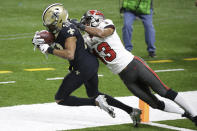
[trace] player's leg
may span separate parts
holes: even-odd
[[[106,94],[102,93],[98,91],[98,80],[97,73],[96,75],[86,82],[85,83],[86,91],[89,97],[97,97],[99,95],[105,95],[107,103],[111,106],[119,108],[125,111],[129,114],[132,112],[133,108],[129,106],[128,106],[116,99]]]
[[[99,94],[100,96],[100,93],[98,89],[98,75],[96,72],[90,79],[84,82],[85,88],[86,88],[86,92],[89,98],[93,98],[98,96]]]
[[[86,88],[86,92],[89,98],[91,98],[95,99],[96,105],[98,106],[105,111],[112,117],[114,118],[115,116],[114,109],[110,106],[108,104],[106,100],[106,98],[103,94],[98,91],[98,75],[96,72],[90,79],[84,82],[85,88]]]
[[[165,103],[157,99],[157,97],[153,94],[151,92],[149,88],[149,84],[145,81],[146,77],[149,77],[146,73],[142,74],[139,72],[144,72],[143,66],[141,66],[141,62],[135,58],[134,59],[130,64],[129,64],[125,70],[124,70],[119,74],[121,78],[124,82],[128,89],[135,95],[147,103],[152,107],[156,109],[165,110],[163,111],[170,110],[165,108],[169,106],[165,106],[164,107]],[[183,113],[183,110],[180,108],[177,109],[176,106],[171,106],[173,107],[171,111],[173,113],[175,108],[176,113]],[[167,103],[166,105],[168,105]]]
[[[68,74],[64,79],[62,83],[55,96],[55,99],[57,103],[61,105],[74,106],[78,106],[91,105],[96,106],[95,101],[95,99],[94,98],[88,99],[90,98],[80,98],[75,96],[71,96],[69,95],[83,84],[83,79],[78,75],[74,72],[72,72]]]
[[[129,114],[132,114],[134,121],[133,119],[134,126],[138,126],[136,125],[139,124],[138,119],[136,119],[136,116],[138,116],[142,113],[137,109],[134,109],[131,107],[112,97],[106,94],[104,94],[98,91],[98,76],[96,72],[96,76],[95,74],[91,79],[86,82],[85,83],[86,91],[88,96],[91,97],[97,97],[99,95],[104,95],[105,98],[108,105],[109,104],[111,106],[121,109]],[[113,117],[115,117],[115,114],[109,114]],[[139,111],[140,113],[140,114],[138,113]]]
[[[169,99],[173,101],[181,107],[184,111],[190,113],[193,118],[197,116],[197,111],[191,106],[193,105],[188,104],[188,103],[178,92],[174,91],[166,86],[160,79],[156,73],[140,59],[137,57],[134,58],[138,61],[139,72],[140,79],[147,83],[153,90],[161,96]],[[174,107],[170,107],[173,105],[166,104],[166,110],[170,111],[174,109]],[[180,109],[179,112],[181,112]]]

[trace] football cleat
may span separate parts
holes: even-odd
[[[107,104],[106,99],[104,95],[99,95],[96,99],[95,98],[96,102],[98,102],[98,106],[105,111],[113,118],[115,118],[115,116],[114,109],[110,106]]]
[[[141,118],[140,117],[141,113],[142,113],[140,109],[134,108],[133,107],[133,111],[129,114],[133,122],[134,127],[138,127],[139,123],[141,122]]]
[[[197,116],[193,117],[187,112],[186,112],[181,116],[184,117],[185,117],[192,121],[195,125],[196,127],[197,125]]]
[[[184,112],[186,113],[182,114],[182,117],[185,117],[191,120],[192,122],[192,117],[188,112]]]
[[[196,116],[192,118],[193,123],[194,121],[195,126],[197,126],[197,116]]]

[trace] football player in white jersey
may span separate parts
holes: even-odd
[[[84,36],[85,41],[90,48],[101,60],[114,74],[118,74],[126,86],[133,94],[149,104],[152,108],[157,109],[168,112],[180,114],[183,116],[188,118],[194,122],[197,127],[197,111],[190,105],[186,101],[179,93],[173,90],[168,87],[162,82],[158,76],[144,61],[138,57],[133,55],[124,48],[122,43],[117,33],[114,25],[112,21],[108,19],[105,19],[103,14],[99,11],[95,10],[88,10],[83,16],[80,22],[74,20],[72,21],[77,27],[86,32]],[[178,106],[173,105],[168,102],[160,100],[152,93],[150,89],[157,93],[161,96],[171,100],[175,102]]]

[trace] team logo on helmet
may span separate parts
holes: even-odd
[[[48,31],[53,33],[55,34],[59,32],[62,28],[63,24],[67,21],[68,17],[68,13],[66,9],[64,8],[62,4],[58,3],[54,3],[56,4],[49,5],[44,11],[42,16],[43,24],[47,29]]]

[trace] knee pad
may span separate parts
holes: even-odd
[[[176,97],[178,93],[174,91],[171,89],[169,90],[168,90],[165,96],[165,98],[167,98],[174,101],[174,100]]]

